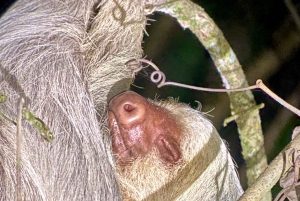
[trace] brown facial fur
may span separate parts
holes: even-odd
[[[135,94],[133,96],[135,101],[138,99],[146,103],[145,112],[145,122],[149,115],[151,123],[147,123],[143,122],[142,125],[152,125],[157,124],[157,116],[153,121],[150,114],[158,110],[161,117],[166,114],[171,117],[172,121],[175,119],[177,124],[171,124],[180,128],[180,143],[180,160],[174,164],[170,165],[166,164],[168,157],[175,153],[171,145],[169,149],[165,149],[175,137],[171,135],[171,139],[167,139],[170,135],[158,135],[153,142],[152,147],[146,155],[139,154],[143,157],[130,158],[131,162],[126,164],[121,164],[117,162],[115,165],[117,179],[121,188],[123,200],[142,200],[146,201],[159,200],[174,200],[181,201],[192,200],[237,200],[243,191],[241,187],[231,158],[225,145],[210,121],[205,118],[202,113],[189,107],[187,104],[179,103],[173,99],[157,101],[146,100]],[[121,133],[115,119],[115,130]],[[128,96],[120,96],[129,101]],[[167,132],[167,126],[163,125],[163,129]],[[122,147],[130,153],[130,148]],[[115,150],[115,154],[120,158],[119,154]],[[113,135],[113,140],[117,139]]]
[[[140,156],[144,156],[150,152],[154,146],[157,148],[159,152],[161,160],[166,163],[173,164],[179,160],[181,156],[181,151],[179,146],[180,140],[180,126],[176,124],[175,118],[164,109],[150,103],[143,97],[133,92],[128,91],[112,99],[109,105],[109,112],[108,117],[111,135],[112,135],[112,147],[117,159],[117,163],[124,165],[129,163]]]

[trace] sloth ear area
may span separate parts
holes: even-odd
[[[180,147],[179,146],[175,139],[168,135],[161,134],[157,136],[154,142],[154,143],[158,149],[159,152],[162,160],[167,163],[171,164],[175,164],[181,157]]]

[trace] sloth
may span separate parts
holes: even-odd
[[[180,103],[173,99],[161,101],[156,101],[148,100],[136,93],[131,91],[126,91],[111,99],[108,106],[108,121],[112,143],[112,150],[115,161],[116,175],[121,188],[124,200],[237,200],[243,192],[231,157],[226,146],[212,124],[200,111],[193,109],[186,104]]]

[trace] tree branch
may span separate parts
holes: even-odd
[[[285,174],[290,168],[292,164],[289,163],[287,158],[292,149],[299,150],[300,150],[300,134],[298,131],[298,134],[272,162],[268,167],[259,177],[247,190],[242,196],[239,200],[239,201],[243,201],[260,200],[265,194],[267,192],[276,184],[279,179],[281,175]]]
[[[16,157],[16,166],[17,190],[17,201],[21,201],[22,200],[21,193],[21,164],[22,160],[21,155],[22,137],[21,133],[22,127],[22,111],[24,103],[24,99],[23,96],[20,100],[18,111],[17,124],[17,135],[16,146],[17,150]]]
[[[184,28],[189,28],[198,38],[209,53],[219,72],[226,89],[240,88],[248,86],[244,73],[233,51],[220,30],[214,22],[201,7],[188,0],[183,0],[181,1],[171,1],[159,7],[158,11],[168,14],[176,18],[181,26]],[[248,185],[251,185],[267,166],[267,159],[265,153],[263,137],[258,110],[257,110],[246,115],[243,115],[236,120],[237,123],[243,150],[242,153],[247,165],[247,171]],[[231,104],[231,113],[234,115],[243,113],[256,105],[252,94],[250,90],[243,92],[239,92],[229,93]],[[271,194],[269,193],[264,200],[271,200]]]

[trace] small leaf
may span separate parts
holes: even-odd
[[[30,124],[37,129],[38,129],[44,139],[49,142],[52,142],[54,138],[53,134],[50,130],[48,126],[40,119],[34,116],[29,110],[30,109],[24,108],[22,112],[23,115],[27,121],[29,121]]]
[[[0,103],[4,103],[5,102],[7,98],[4,94],[0,94]]]

